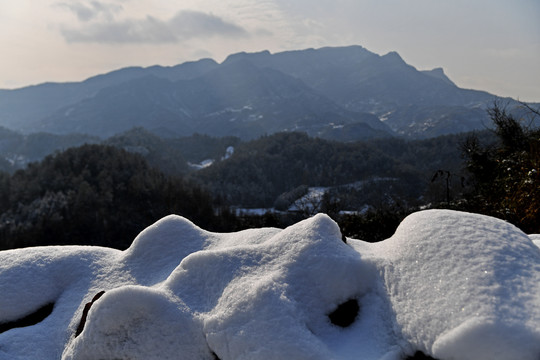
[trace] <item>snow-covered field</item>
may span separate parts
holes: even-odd
[[[232,359],[236,360],[277,359],[400,359],[419,350],[438,359],[502,359],[539,360],[540,353],[540,235],[528,236],[505,222],[484,216],[443,210],[430,210],[414,214],[405,219],[393,237],[375,245],[348,238],[344,244],[338,227],[328,216],[319,215],[283,230],[266,228],[227,234],[206,232],[181,217],[169,216],[144,230],[126,251],[103,248],[67,246],[20,249],[0,252],[0,359]],[[84,306],[103,290],[102,294],[83,317]],[[39,318],[34,324],[23,323],[33,312]],[[342,311],[341,321],[334,319]]]

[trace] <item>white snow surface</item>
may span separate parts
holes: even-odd
[[[27,248],[0,252],[0,325],[22,318],[48,303],[54,303],[54,309],[48,317],[34,325],[10,329],[0,333],[0,359],[216,359],[254,360],[289,359],[401,359],[419,350],[438,359],[507,359],[538,360],[540,356],[540,235],[528,236],[507,222],[480,215],[444,210],[429,210],[416,213],[405,219],[391,238],[376,244],[350,239],[344,244],[338,225],[322,213],[285,229],[263,228],[231,233],[213,233],[202,230],[182,217],[170,215],[144,230],[125,251],[97,247],[67,246]],[[345,329],[332,324],[327,316],[341,304],[352,299],[358,300],[360,311],[353,324]],[[103,289],[106,293],[91,306],[83,332],[75,337],[85,304]]]

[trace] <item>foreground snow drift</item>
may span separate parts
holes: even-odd
[[[400,359],[419,350],[439,359],[540,359],[540,250],[537,236],[529,237],[507,223],[485,216],[441,210],[431,210],[414,214],[405,219],[392,238],[377,244],[348,239],[346,245],[336,224],[325,215],[318,215],[284,230],[264,228],[228,234],[209,233],[178,216],[166,217],[141,233],[127,251],[91,247],[47,247],[0,251],[0,359],[265,359]]]

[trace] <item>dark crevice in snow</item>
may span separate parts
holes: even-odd
[[[347,239],[342,229],[341,230],[341,226],[340,228],[341,239],[346,245],[347,243]]]
[[[406,357],[404,360],[438,360],[427,355],[420,351],[416,351],[416,352],[414,355]]]
[[[0,333],[16,328],[26,327],[38,324],[48,317],[52,312],[54,308],[55,303],[48,303],[38,309],[32,313],[20,319],[12,321],[5,323],[0,323]]]
[[[216,354],[215,352],[212,352],[213,360],[221,360]]]
[[[96,301],[106,292],[104,291],[99,291],[93,298],[90,302],[86,303],[83,312],[80,323],[79,324],[76,330],[75,337],[76,337],[81,334],[84,329],[89,310],[94,303]]]
[[[360,308],[357,299],[351,299],[341,304],[332,312],[328,316],[332,324],[344,328],[350,326],[356,319],[358,315]]]

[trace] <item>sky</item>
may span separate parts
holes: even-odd
[[[269,50],[274,52],[331,46],[360,45],[373,52],[382,55],[396,50],[406,62],[420,70],[442,67],[447,75],[460,87],[488,91],[496,95],[512,97],[519,100],[540,102],[540,0],[229,0],[0,0],[0,88],[15,88],[46,82],[81,81],[92,76],[128,66],[172,65],[209,57],[221,63],[230,53]]]

